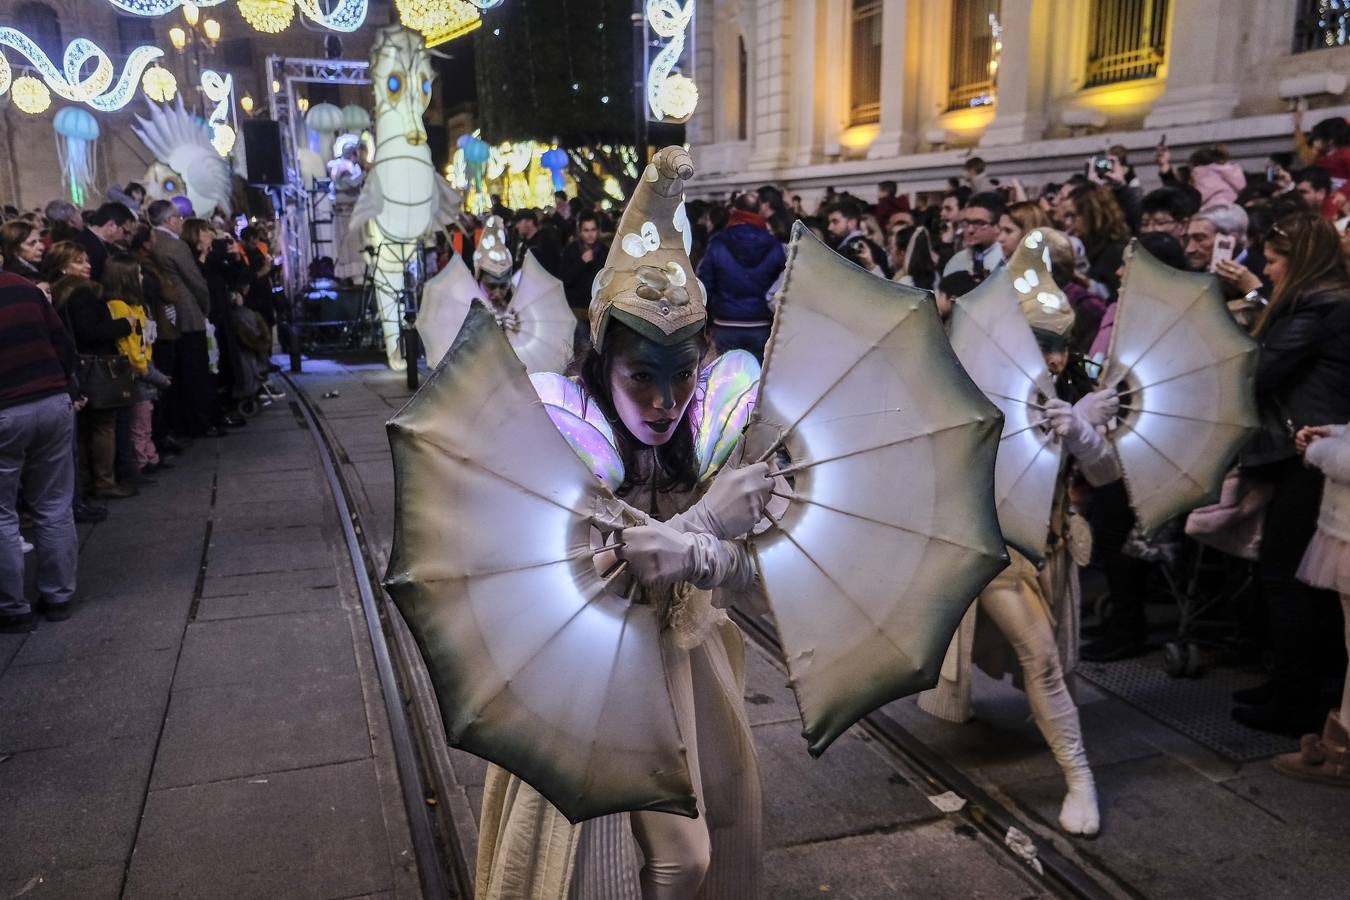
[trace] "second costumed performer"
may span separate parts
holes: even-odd
[[[682,182],[693,173],[689,153],[678,147],[657,153],[623,216],[605,267],[596,279],[590,315],[592,344],[576,381],[549,372],[532,377],[544,402],[579,454],[647,524],[617,530],[618,553],[660,619],[665,676],[686,747],[700,814],[697,819],[666,812],[630,812],[574,825],[524,782],[495,765],[487,773],[480,828],[477,898],[566,897],[570,886],[583,895],[586,883],[622,881],[623,847],[629,828],[645,859],[639,876],[643,898],[754,897],[761,891],[761,793],[758,766],[743,704],[742,637],[721,610],[713,608],[711,589],[748,589],[756,574],[745,544],[735,541],[758,522],[773,485],[766,464],[728,471],[724,477],[709,478],[728,454],[748,415],[759,365],[746,353],[728,354],[701,373],[706,305],[684,244],[690,226],[682,219]]]

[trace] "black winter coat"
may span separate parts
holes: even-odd
[[[1278,312],[1263,335],[1255,388],[1262,429],[1244,451],[1242,459],[1243,466],[1258,466],[1294,457],[1293,433],[1305,426],[1340,424],[1350,421],[1350,287],[1315,289],[1301,295]]]
[[[82,354],[109,355],[121,355],[116,341],[132,333],[132,323],[127,319],[114,319],[109,310],[101,288],[97,283],[69,274],[60,280],[52,287],[54,304],[68,323],[78,352]]]
[[[783,271],[786,260],[784,247],[767,229],[742,222],[723,229],[712,236],[698,270],[698,276],[706,289],[709,319],[744,322],[771,321],[773,316],[768,307],[768,293]]]

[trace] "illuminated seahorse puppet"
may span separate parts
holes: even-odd
[[[373,160],[351,218],[348,236],[376,249],[376,289],[387,359],[390,367],[400,372],[407,367],[399,345],[398,296],[404,287],[405,269],[416,256],[416,245],[427,233],[448,223],[459,209],[460,197],[434,169],[422,117],[431,96],[433,74],[424,40],[419,34],[398,24],[379,29],[371,54],[370,76],[375,98],[375,147]]]

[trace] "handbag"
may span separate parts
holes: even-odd
[[[129,359],[121,355],[79,355],[79,378],[81,391],[88,400],[88,407],[95,410],[112,409],[130,406],[134,400],[134,383],[133,370]]]

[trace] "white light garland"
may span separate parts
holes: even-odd
[[[325,27],[336,31],[351,32],[356,30],[365,22],[369,0],[342,0],[331,13],[325,13],[318,0],[295,0],[298,6],[306,17]]]
[[[207,122],[211,135],[212,144],[222,156],[228,155],[235,142],[235,131],[229,124],[233,91],[233,80],[230,74],[222,74],[210,69],[202,71],[200,79],[201,90],[206,99],[215,105],[207,115]]]
[[[695,11],[695,0],[646,0],[645,11],[648,26],[659,36],[669,40],[650,64],[647,79],[647,102],[652,115],[656,120],[683,121],[691,115],[697,100],[697,91],[691,79],[678,75],[672,76],[671,72],[684,52],[687,32]],[[678,111],[667,106],[668,99],[679,107]],[[667,83],[676,79],[683,79],[673,84]]]
[[[114,83],[115,69],[109,55],[90,40],[79,37],[68,44],[62,59],[64,71],[58,69],[42,49],[28,36],[11,27],[0,27],[0,46],[9,47],[26,57],[52,92],[69,101],[86,103],[98,110],[107,112],[121,108],[130,100],[145,68],[154,60],[164,56],[163,50],[150,46],[137,47],[130,54],[119,79]],[[11,73],[9,61],[0,52],[0,94],[8,85]],[[81,78],[81,73],[92,60],[93,70],[87,77]]]
[[[112,5],[125,12],[136,15],[147,17],[155,17],[167,14],[182,6],[187,5],[198,8],[212,7],[227,1],[225,0],[191,0],[187,2],[183,0],[108,0]]]

